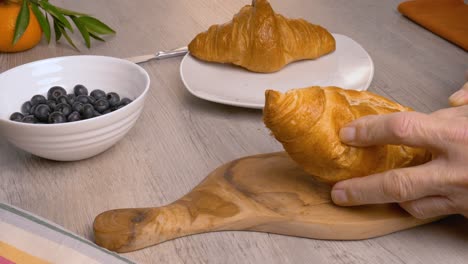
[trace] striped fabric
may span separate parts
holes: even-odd
[[[93,243],[65,230],[61,227],[39,217],[12,206],[0,203],[0,264],[30,264],[63,263],[71,264],[80,263],[94,264],[101,263],[133,263],[131,261],[98,246]]]

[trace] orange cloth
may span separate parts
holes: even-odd
[[[436,34],[452,42],[461,47],[466,51],[468,51],[468,5],[464,4],[464,0],[414,0],[401,3],[398,7],[398,11],[410,19]]]

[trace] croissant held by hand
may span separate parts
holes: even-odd
[[[430,160],[431,154],[426,150],[400,145],[385,145],[361,148],[348,146],[340,142],[339,130],[348,123],[362,116],[413,110],[369,92],[361,92],[333,87],[322,88],[317,86],[307,88],[291,90],[284,94],[271,90],[266,90],[266,101],[264,111],[264,121],[275,137],[283,146],[290,156],[294,160],[307,172],[326,182],[334,183],[348,178],[365,176],[395,168],[418,165]]]
[[[267,0],[258,0],[252,5],[244,6],[231,22],[224,24],[211,26],[208,31],[198,34],[188,46],[191,54],[197,58],[205,61],[235,64],[254,72],[268,73],[277,71],[293,61],[317,58],[335,50],[335,39],[327,30],[317,25],[313,25],[302,19],[288,19],[274,12]]]

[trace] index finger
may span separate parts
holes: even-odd
[[[425,114],[414,112],[400,112],[391,114],[366,116],[358,119],[345,126],[340,132],[340,138],[345,143],[354,146],[369,146],[390,144],[399,145],[401,144],[413,147],[420,147],[435,150],[443,150],[446,146],[445,140],[443,136],[445,132],[443,126],[440,121]]]

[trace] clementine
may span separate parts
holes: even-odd
[[[21,8],[21,4],[4,1],[0,1],[0,52],[17,52],[27,50],[37,45],[41,39],[42,35],[42,30],[38,21],[36,17],[30,7],[30,18],[28,26],[24,33],[15,45],[12,43],[14,36],[15,27],[17,18]]]

